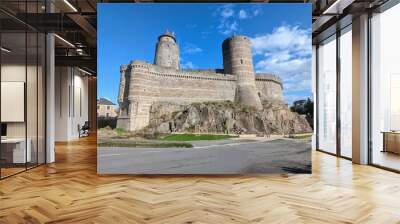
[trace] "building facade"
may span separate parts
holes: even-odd
[[[97,117],[109,117],[114,118],[112,117],[117,117],[117,111],[116,104],[106,98],[99,98],[97,101]]]
[[[282,93],[283,87],[281,79],[277,75],[255,73],[253,69],[251,46],[250,40],[244,36],[234,36],[225,40],[222,45],[224,69],[182,70],[179,66],[179,48],[174,34],[167,32],[158,38],[154,64],[135,60],[128,65],[122,65],[118,101],[120,108],[117,127],[132,131],[138,130],[148,125],[151,107],[154,102],[172,102],[182,104],[188,104],[196,102],[217,101],[229,101],[236,102],[244,106],[262,109],[262,101],[269,100],[282,100]]]
[[[317,20],[313,32],[313,82],[315,105],[315,131],[313,147],[320,151],[348,159],[359,164],[368,164],[398,172],[400,171],[400,154],[398,150],[400,146],[400,104],[398,98],[400,94],[400,68],[397,55],[400,49],[399,41],[400,35],[399,28],[396,23],[400,20],[400,4],[396,1],[389,0],[380,4],[370,6],[357,2],[337,8],[328,6],[324,11],[333,14],[337,11],[342,12],[348,8],[360,8],[356,11],[349,10],[338,17],[332,17],[329,22],[330,26],[325,26]]]

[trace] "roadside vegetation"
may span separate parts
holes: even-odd
[[[239,136],[233,135],[223,135],[203,134],[171,134],[163,137],[158,138],[161,140],[168,141],[193,141],[210,140],[208,141],[215,140],[220,140],[234,138]]]
[[[193,148],[189,141],[193,141],[206,140],[210,141],[215,140],[219,140],[232,138],[239,137],[234,135],[202,134],[193,134],[189,133],[185,134],[172,134],[164,136],[157,133],[153,133],[152,135],[148,135],[141,133],[135,133],[126,131],[120,128],[112,129],[108,127],[104,128],[98,129],[98,147],[115,147],[138,148],[168,148],[172,147],[183,148]]]
[[[307,140],[311,140],[313,134],[312,133],[308,133],[306,134],[300,134],[290,135],[287,137],[294,139]]]
[[[147,141],[134,139],[118,140],[115,139],[106,141],[102,142],[99,142],[98,145],[100,147],[125,147],[130,148],[128,147],[137,148],[168,148],[172,147],[177,148],[190,148],[194,147],[189,143],[183,142],[175,142],[155,141]]]

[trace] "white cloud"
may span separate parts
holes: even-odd
[[[312,89],[311,88],[311,79],[309,79],[305,74],[297,78],[301,80],[298,80],[294,79],[285,81],[284,83],[286,89],[290,90],[290,92],[299,92]]]
[[[183,63],[182,62],[181,67],[183,69],[193,69],[197,67],[190,61],[188,61]]]
[[[292,105],[294,101],[306,99],[311,96],[305,95],[293,95],[287,94],[289,95],[284,95],[284,98],[286,102],[290,105]]]
[[[234,12],[235,14],[233,7],[233,5],[229,4],[222,6],[222,8],[220,10],[220,15],[224,18],[228,18],[234,16]]]
[[[285,96],[289,95],[298,96],[311,91],[311,34],[310,29],[302,29],[298,26],[283,25],[276,28],[270,33],[259,35],[251,39],[254,53],[256,55],[255,66],[257,72],[263,72],[276,74],[280,76],[284,83],[284,92]]]
[[[228,35],[232,34],[238,30],[238,23],[235,21],[231,21],[233,22],[227,22],[222,24],[220,28],[221,33],[226,34],[224,35]]]
[[[311,70],[311,57],[298,58],[291,55],[279,55],[279,52],[278,55],[269,56],[265,57],[257,62],[256,61],[255,68],[258,70],[263,70],[263,71],[267,70],[273,73],[278,73],[284,76],[288,76],[287,78],[291,78],[295,74],[302,74]]]
[[[217,8],[217,10],[212,14],[216,17],[218,17],[218,23],[217,30],[221,33],[225,35],[231,35],[241,31],[240,27],[239,26],[238,20],[243,20],[252,18],[256,16],[261,12],[259,8],[255,7],[252,7],[252,9],[241,9],[237,5],[231,4],[227,4]]]
[[[311,53],[311,34],[309,29],[302,29],[297,26],[293,26],[283,25],[273,30],[273,32],[267,34],[261,35],[251,39],[253,47],[255,54],[261,54],[269,51],[290,49],[292,51],[298,51],[298,53]]]
[[[239,17],[239,19],[245,19],[249,17],[249,16],[245,10],[240,10],[238,15]]]
[[[183,50],[182,49],[182,54],[193,54],[202,52],[202,49],[199,47],[193,44],[189,43],[187,43],[186,45],[185,43]]]
[[[277,55],[264,57],[264,58],[256,62],[255,67],[257,72],[263,72],[272,73],[280,76],[284,82],[284,90],[288,92],[307,91],[311,91],[311,57],[300,57],[298,58],[291,55],[281,55]]]
[[[219,25],[217,26],[217,30],[221,33],[225,35],[230,35],[238,31],[238,24],[236,20],[238,18],[234,15],[236,15],[235,6],[232,4],[227,4],[220,7],[214,12],[214,16],[218,17],[218,21]]]
[[[240,11],[239,9],[238,15],[239,19],[247,19],[255,17],[259,15],[261,11],[260,9],[254,9],[251,13],[251,11],[249,12],[243,9],[241,9]]]

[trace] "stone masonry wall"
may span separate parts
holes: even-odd
[[[156,46],[156,51],[154,64],[161,66],[174,68],[174,69],[178,70],[179,68],[180,60],[179,51],[179,47],[176,43],[175,39],[169,36],[161,36]]]
[[[258,73],[257,75],[256,73],[256,83],[255,81],[257,91],[261,101],[269,100],[268,101],[274,100],[283,101],[283,88],[281,79],[279,77],[269,74],[262,74]]]
[[[150,110],[153,103],[158,102],[172,102],[180,104],[188,104],[196,102],[215,101],[224,101],[229,100],[233,102],[235,98],[235,92],[237,87],[236,76],[233,75],[220,73],[215,70],[177,70],[170,68],[158,66],[139,61],[133,61],[124,72],[123,77],[125,78],[124,95],[118,98],[126,100],[119,105],[124,105],[126,108],[125,112],[122,108],[121,113],[127,116],[124,119],[124,115],[118,122],[118,126],[130,130],[138,130],[148,125],[150,117]],[[271,99],[272,96],[277,99],[281,99],[282,86],[279,82],[280,80],[275,76],[265,74],[261,75],[256,75],[256,85],[260,98]]]
[[[224,40],[222,45],[224,68],[224,70],[236,76],[237,78],[237,85],[235,97],[235,102],[239,103],[244,106],[253,107],[258,109],[258,110],[262,109],[262,105],[260,99],[257,95],[257,90],[255,84],[255,75],[253,69],[252,52],[251,43],[248,37],[242,36],[234,36]]]

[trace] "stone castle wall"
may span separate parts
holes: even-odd
[[[120,88],[118,98],[120,109],[117,123],[117,127],[132,131],[146,127],[149,123],[151,107],[158,102],[171,102],[177,104],[189,104],[197,102],[218,101],[230,101],[238,103],[245,107],[252,107],[258,110],[263,110],[262,100],[282,101],[282,82],[279,77],[269,74],[255,74],[253,66],[251,43],[249,38],[245,36],[233,36],[224,40],[222,47],[224,68],[211,70],[180,70],[179,49],[174,33],[167,32],[158,37],[154,61],[154,64],[138,61],[133,61],[128,65],[121,66]]]
[[[235,75],[237,78],[237,85],[235,97],[235,102],[239,103],[244,106],[249,107],[253,107],[258,109],[262,109],[262,105],[259,96],[257,96],[257,91],[255,83],[255,75],[253,70],[252,51],[251,47],[251,43],[248,37],[244,36],[234,36],[224,40],[222,45],[223,57],[224,69],[227,73]]]
[[[282,96],[283,91],[282,80],[277,76],[265,73],[256,73],[255,78],[256,90],[258,91],[258,95],[260,96],[261,101],[272,100],[283,101],[283,94]]]
[[[160,37],[158,42],[156,46],[156,52],[155,57],[154,64],[166,67],[170,67],[174,68],[178,70],[180,66],[179,47],[176,42],[176,39],[171,35],[172,36],[166,35]]]
[[[121,109],[119,122],[118,126],[130,130],[137,130],[149,125],[150,110],[153,103],[158,102],[173,102],[181,104],[188,104],[196,102],[217,101],[234,101],[237,87],[237,76],[223,73],[217,70],[176,70],[171,68],[163,67],[139,61],[133,61],[130,65],[121,70],[121,84],[119,97]],[[269,100],[274,99],[281,100],[282,92],[282,87],[279,77],[268,74],[260,74],[256,76],[256,88],[261,100]],[[123,119],[125,115],[126,119]]]

